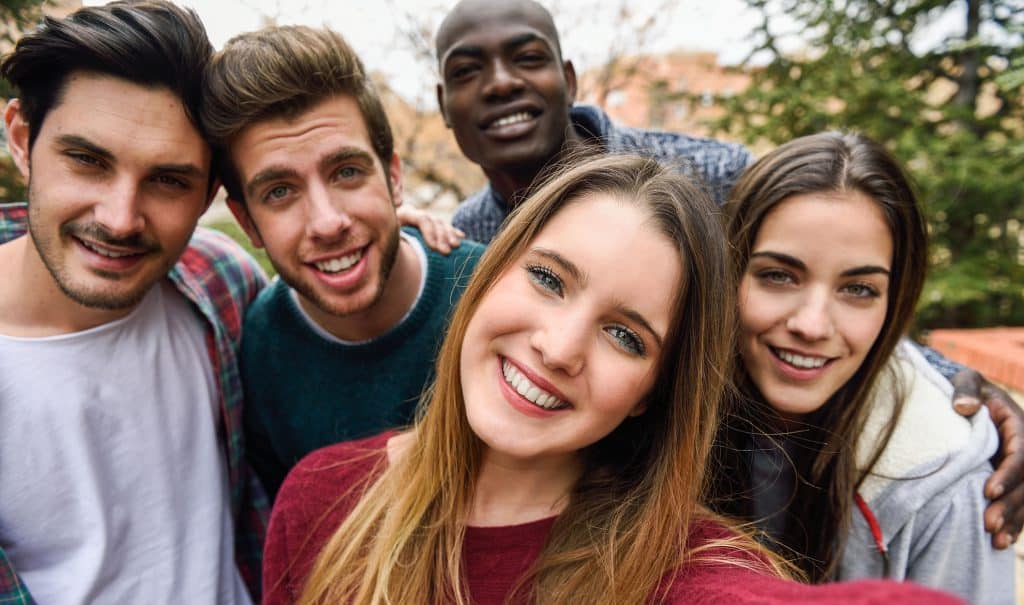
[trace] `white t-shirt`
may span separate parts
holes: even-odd
[[[164,280],[125,318],[81,332],[45,338],[17,338],[0,335],[0,544],[37,602],[44,604],[119,603],[209,603],[246,604],[251,602],[234,562],[233,532],[225,456],[219,440],[221,422],[216,385],[206,347],[202,320],[170,283]]]

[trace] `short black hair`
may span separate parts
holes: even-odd
[[[166,0],[115,1],[104,6],[82,8],[65,18],[45,17],[37,29],[21,38],[12,52],[3,59],[0,72],[17,90],[23,116],[29,127],[29,148],[33,145],[47,115],[60,102],[70,75],[75,72],[89,72],[117,77],[142,86],[167,88],[180,99],[190,121],[201,131],[198,115],[203,71],[213,51],[202,22],[193,10],[180,7]]]

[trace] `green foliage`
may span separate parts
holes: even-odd
[[[765,19],[755,33],[758,48],[748,61],[753,81],[745,93],[720,100],[726,111],[715,127],[753,142],[782,143],[792,138],[831,129],[858,130],[882,142],[909,167],[928,210],[932,238],[932,268],[918,314],[918,328],[1024,324],[1024,166],[1024,1],[1014,0],[746,0],[760,10]],[[923,50],[913,44],[936,19],[957,15],[963,24],[962,32]],[[807,45],[798,55],[780,52],[779,16],[783,15],[796,24]]]
[[[249,238],[234,220],[226,219],[220,219],[207,222],[204,222],[204,226],[223,232],[238,243],[252,256],[257,260],[268,276],[273,277],[276,273],[267,256],[264,250],[253,246]]]

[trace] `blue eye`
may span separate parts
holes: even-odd
[[[362,171],[358,168],[354,166],[348,165],[350,166],[344,166],[339,169],[336,174],[340,178],[346,180],[355,178],[361,175]]]
[[[630,354],[642,357],[646,355],[647,351],[641,338],[635,332],[624,326],[618,325],[613,325],[605,328],[605,332],[609,334],[616,342],[621,349]]]
[[[288,196],[291,190],[287,185],[277,185],[268,190],[263,197],[263,202],[271,202],[283,199]]]
[[[556,273],[546,267],[535,265],[526,266],[526,268],[531,280],[538,286],[559,296],[563,295],[563,285],[561,280]]]

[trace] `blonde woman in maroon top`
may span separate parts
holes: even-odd
[[[813,588],[783,580],[776,559],[698,504],[704,489],[704,471],[733,352],[734,301],[725,242],[711,201],[690,180],[647,159],[606,156],[572,168],[549,182],[518,210],[484,256],[455,313],[438,360],[437,379],[412,430],[315,451],[295,468],[282,487],[271,523],[264,577],[267,603],[580,603],[711,602],[726,598],[738,603],[847,602],[897,598],[901,602],[942,602],[943,596],[904,586],[880,583]]]

